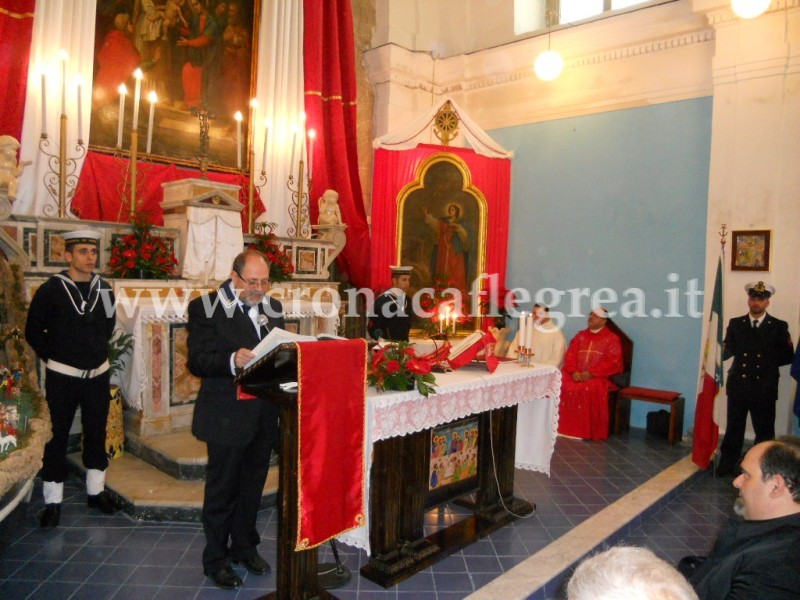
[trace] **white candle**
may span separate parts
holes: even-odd
[[[135,85],[133,113],[133,120],[132,127],[133,131],[137,131],[138,127],[138,119],[141,90],[141,84],[143,76],[142,70],[138,68],[134,71]]]
[[[308,161],[308,179],[311,180],[312,178],[313,150],[314,144],[314,140],[316,136],[316,133],[314,129],[310,129],[308,133],[309,142]]]
[[[526,333],[527,335],[525,347],[530,351],[532,348],[533,337],[534,325],[534,318],[532,314],[528,316],[528,323],[526,329]]]
[[[41,74],[41,95],[42,117],[42,134],[46,134],[47,129],[46,122],[46,86],[45,81],[46,77],[44,71]]]
[[[82,80],[79,78],[77,78],[77,113],[78,135],[78,140],[82,140]]]
[[[152,133],[154,121],[154,114],[155,106],[158,100],[157,95],[155,91],[151,91],[148,96],[150,103],[149,118],[147,135],[146,154],[151,154],[152,137]]]
[[[236,137],[237,155],[237,168],[240,169],[242,168],[241,141],[241,125],[243,117],[241,112],[237,111],[234,116],[237,123],[237,133]]]
[[[66,116],[66,64],[68,56],[65,50],[62,49],[59,54],[62,62],[62,103],[61,114]]]
[[[295,149],[296,145],[297,131],[296,127],[293,127],[293,131],[291,149],[290,171],[290,175],[293,170],[295,162]]]
[[[454,309],[452,316],[452,333],[455,334],[456,332],[457,318],[458,314]]]
[[[439,333],[441,334],[443,331],[443,322],[444,314],[441,308],[440,308],[438,316],[439,324]]]
[[[122,140],[124,117],[125,97],[127,93],[127,89],[124,83],[119,86],[118,91],[120,96],[119,103],[119,119],[118,124],[117,147],[120,150],[122,146]]]
[[[526,341],[527,341],[526,332],[527,321],[526,312],[521,312],[519,319],[519,328],[518,347],[521,348],[525,347]]]
[[[262,159],[262,172],[266,172],[266,163],[268,142],[270,125],[270,121],[265,119],[264,124],[265,129],[264,136],[263,150]]]

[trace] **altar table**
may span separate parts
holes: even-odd
[[[455,371],[436,375],[437,392],[426,398],[416,391],[379,393],[373,388],[368,388],[365,446],[366,465],[365,484],[365,498],[370,498],[370,476],[374,445],[381,440],[418,433],[461,418],[522,404],[528,409],[529,414],[523,428],[517,429],[516,457],[515,465],[520,468],[539,471],[549,474],[549,467],[557,433],[558,408],[561,380],[561,371],[551,366],[526,368],[513,363],[501,363],[493,375],[481,367],[477,368],[472,366]],[[343,543],[360,548],[370,554],[370,523],[336,538]]]

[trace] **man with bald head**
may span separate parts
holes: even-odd
[[[204,573],[221,589],[234,589],[242,586],[242,578],[231,568],[231,562],[240,563],[254,576],[269,573],[270,566],[257,552],[260,536],[256,528],[256,520],[269,467],[270,453],[278,438],[278,409],[272,402],[244,394],[234,382],[235,373],[255,357],[251,349],[274,327],[285,327],[281,303],[267,295],[270,271],[266,257],[258,251],[248,250],[235,257],[230,278],[216,291],[191,301],[188,310],[188,366],[192,374],[202,378],[193,416],[192,433],[207,445],[208,458],[202,515],[206,543],[202,558]]]
[[[733,509],[742,519],[734,518],[721,533],[708,557],[686,557],[678,567],[687,577],[702,600],[726,600],[744,598],[776,600],[800,599],[800,437],[785,436],[773,441],[762,442],[750,449],[741,463],[741,473],[732,483],[740,492]]]

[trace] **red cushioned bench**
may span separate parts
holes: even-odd
[[[670,406],[670,422],[668,439],[670,444],[678,443],[682,438],[685,399],[679,392],[639,387],[625,387],[618,392],[614,422],[614,434],[629,430],[630,412],[630,401],[635,400],[662,404]]]

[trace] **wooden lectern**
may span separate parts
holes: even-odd
[[[280,388],[280,384],[297,380],[297,358],[295,344],[282,344],[238,376],[237,380],[246,392],[262,397],[280,407],[280,466],[278,500],[279,514],[277,540],[276,591],[258,599],[294,600],[298,599],[313,600],[337,599],[317,584],[317,547],[302,551],[294,551],[294,541],[297,537],[298,525],[298,429],[297,390],[285,391]]]

